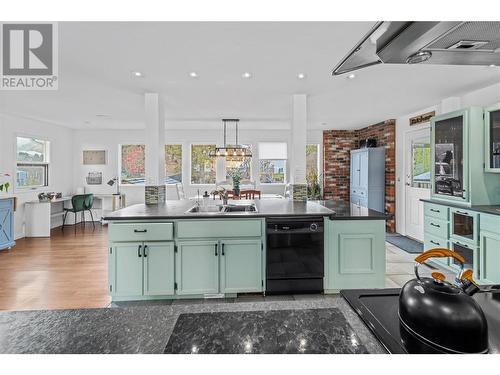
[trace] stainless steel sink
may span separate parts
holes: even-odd
[[[185,212],[187,213],[213,214],[222,213],[247,212],[258,212],[255,203],[245,203],[243,204],[214,205],[207,206],[205,207],[196,205]]]

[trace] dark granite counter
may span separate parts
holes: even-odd
[[[500,216],[500,205],[479,205],[467,206],[463,205],[453,202],[447,202],[439,200],[427,199],[421,199],[421,201],[451,207],[474,211],[487,214],[496,215]]]
[[[195,205],[195,201],[191,200],[184,200],[168,201],[164,204],[158,205],[152,205],[138,204],[127,207],[111,213],[103,218],[108,221],[129,220],[181,219],[206,218],[222,218],[227,217],[231,218],[268,217],[299,216],[327,216],[334,220],[350,220],[354,219],[367,220],[367,219],[386,220],[391,216],[366,208],[357,206],[345,201],[295,201],[287,199],[262,199],[264,200],[246,201],[241,200],[229,202],[234,204],[251,203],[255,203],[258,212],[209,212],[189,213],[186,211]],[[220,204],[222,201],[215,200],[211,200],[209,204],[213,205]]]
[[[212,340],[214,334],[220,334],[228,341],[239,339],[244,344],[250,339],[258,343],[261,332],[253,328],[262,326],[262,317],[274,318],[265,312],[275,311],[280,317],[280,311],[295,322],[298,316],[309,325],[293,324],[285,330],[280,329],[271,336],[272,340],[268,344],[278,343],[278,335],[291,345],[297,344],[297,339],[305,338],[302,352],[343,353],[355,353],[360,352],[383,353],[382,347],[344,300],[338,296],[308,295],[307,298],[296,300],[279,300],[260,297],[262,302],[228,302],[216,302],[212,300],[199,301],[195,304],[188,302],[175,305],[160,305],[153,301],[146,305],[134,305],[110,308],[30,311],[0,312],[0,353],[99,353],[165,353],[168,343],[187,346],[193,353],[204,353],[203,346],[193,352],[191,348],[202,343],[187,340],[200,338],[198,332],[205,332],[201,337],[211,345],[217,344]],[[310,319],[307,311],[314,311],[318,316],[330,320],[326,326],[318,319]],[[295,352],[283,346],[270,347],[269,352]],[[197,313],[191,325],[176,324]],[[217,352],[231,352],[230,348],[220,347]],[[248,328],[241,337],[237,335],[244,327]],[[231,314],[247,312],[242,322],[240,314]],[[206,324],[198,320],[204,318],[209,318]],[[316,331],[322,334],[310,335]],[[219,315],[226,319],[216,319]],[[235,319],[235,325],[229,324]],[[176,349],[169,352],[180,352]]]

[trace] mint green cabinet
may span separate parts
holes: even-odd
[[[500,284],[500,234],[486,231],[480,231],[480,238],[479,261],[479,279],[482,284]]]
[[[349,221],[331,220],[325,219],[326,232],[325,251],[325,288],[327,292],[342,289],[365,288],[385,288],[385,261],[386,257],[385,242],[385,220],[363,220]]]
[[[173,295],[174,293],[175,278],[174,271],[175,267],[174,256],[174,244],[170,242],[163,243],[149,242],[144,243],[143,255],[143,265],[144,269],[143,273],[144,285],[144,295]]]
[[[500,103],[491,107],[485,108],[485,171],[491,173],[500,173]]]
[[[133,242],[131,243],[121,243],[111,248],[110,260],[113,265],[113,277],[110,286],[111,291],[114,296],[127,296],[142,295],[143,291],[143,273],[142,250],[142,243]]]
[[[259,240],[221,240],[220,273],[220,293],[261,292],[263,288],[262,269],[262,242]]]
[[[109,269],[110,291],[113,297],[134,297],[158,295],[174,295],[174,244],[171,242],[124,242],[113,244],[110,248],[109,259],[110,265]]]
[[[218,241],[182,241],[177,243],[176,270],[177,294],[181,295],[198,294],[215,294],[219,292],[219,256],[220,250]]]

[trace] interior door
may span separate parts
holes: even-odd
[[[359,179],[359,184],[358,186],[364,189],[368,189],[368,182],[369,166],[368,161],[369,153],[370,152],[367,151],[359,153],[359,173],[358,171]]]
[[[405,233],[406,235],[422,242],[424,241],[424,209],[422,199],[427,199],[430,197],[431,177],[431,166],[430,127],[411,131],[407,133],[405,145],[406,155],[406,174],[405,191]]]

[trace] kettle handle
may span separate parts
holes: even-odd
[[[430,258],[434,258],[449,257],[453,258],[459,262],[461,266],[457,279],[459,280],[462,279],[462,275],[464,274],[464,265],[465,261],[464,257],[457,253],[448,249],[444,248],[435,248],[424,252],[415,258],[415,264],[414,268],[417,279],[420,280],[418,269],[420,265]],[[445,282],[443,278],[440,282]]]
[[[430,258],[439,257],[451,257],[455,259],[463,265],[465,261],[464,257],[457,253],[448,249],[444,248],[434,248],[423,253],[417,257],[415,259],[416,262],[421,264],[422,263],[426,260]]]

